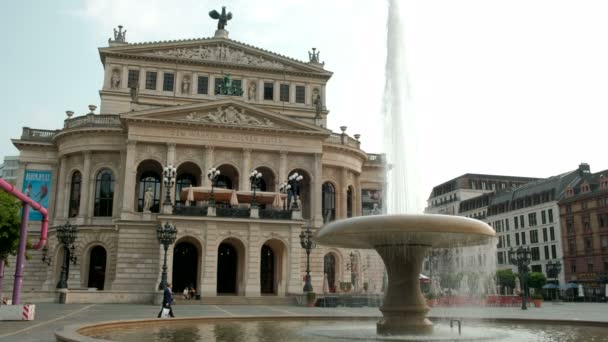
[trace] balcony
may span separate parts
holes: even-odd
[[[367,164],[380,165],[384,164],[385,162],[385,155],[383,154],[367,154]]]
[[[59,131],[55,130],[33,129],[28,127],[23,127],[22,131],[21,140],[30,141],[47,142],[51,143],[54,137]]]
[[[357,139],[352,138],[345,134],[338,134],[332,133],[328,139],[326,141],[327,143],[339,145],[344,145],[358,149],[360,148],[360,141],[356,140]]]
[[[112,127],[121,128],[122,126],[119,115],[104,115],[88,114],[86,115],[77,117],[70,119],[66,119],[64,122],[64,128],[67,129],[74,128],[97,127]]]
[[[293,210],[265,209],[258,209],[258,217],[252,216],[252,210],[249,208],[217,206],[216,209],[215,217],[224,218],[242,218],[240,219],[255,218],[273,220],[293,220]],[[209,206],[191,206],[180,204],[173,207],[173,215],[182,216],[212,217],[209,214]]]

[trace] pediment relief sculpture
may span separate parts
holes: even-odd
[[[238,110],[233,106],[229,106],[225,108],[219,106],[217,110],[205,113],[193,112],[186,115],[186,120],[191,121],[222,124],[247,126],[268,127],[275,127],[275,123],[266,118],[259,118],[245,114],[245,110],[243,109]]]
[[[280,62],[247,53],[242,50],[223,45],[205,46],[202,45],[196,48],[182,48],[166,49],[153,51],[153,54],[157,56],[183,58],[197,60],[221,62],[272,68],[281,69],[293,70],[295,69]]]

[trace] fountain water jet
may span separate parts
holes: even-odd
[[[320,244],[348,248],[375,249],[384,261],[388,275],[388,284],[382,308],[383,317],[377,324],[377,333],[384,335],[409,334],[425,334],[433,332],[433,324],[425,317],[429,309],[420,289],[419,276],[425,254],[431,248],[448,248],[456,245],[465,246],[483,244],[495,238],[495,231],[484,222],[464,217],[437,215],[379,215],[353,218],[333,222],[319,230],[316,239]]]

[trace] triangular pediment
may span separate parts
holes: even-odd
[[[174,124],[214,126],[223,128],[256,129],[297,132],[312,134],[329,135],[330,131],[321,127],[296,119],[288,117],[232,98],[202,103],[180,106],[176,106],[123,113],[120,118],[127,121],[136,121],[165,122]]]
[[[251,68],[289,72],[301,72],[321,74],[331,77],[332,73],[317,65],[304,62],[249,45],[225,38],[211,38],[204,39],[136,44],[109,47],[99,49],[103,61],[106,55],[118,55],[145,58],[181,61],[239,67],[247,67]]]

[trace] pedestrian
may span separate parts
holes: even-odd
[[[174,300],[173,297],[172,288],[172,284],[168,282],[163,292],[163,297],[162,306],[157,318],[166,317],[163,313],[167,308],[168,310],[168,315],[171,317],[175,317],[172,310],[172,305]]]

